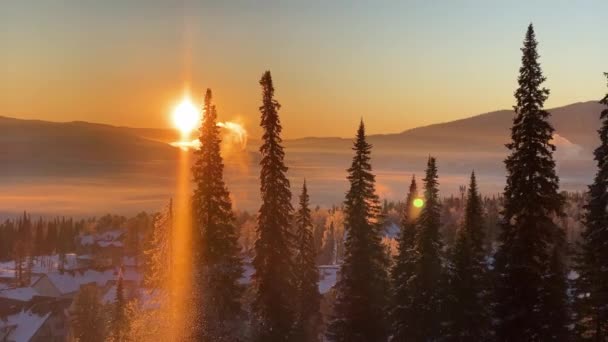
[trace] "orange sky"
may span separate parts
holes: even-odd
[[[548,78],[546,85],[551,91],[548,107],[600,98],[606,89],[602,71],[608,71],[608,48],[601,33],[607,30],[605,21],[599,14],[608,12],[606,1],[567,2],[511,2],[500,5],[471,0],[455,5],[450,2],[433,6],[422,1],[369,3],[340,1],[304,3],[271,1],[207,4],[188,0],[176,6],[163,1],[147,1],[145,8],[135,1],[60,4],[52,2],[18,1],[3,3],[0,12],[0,115],[58,121],[80,120],[143,127],[165,127],[170,125],[169,112],[188,85],[194,100],[201,100],[206,86],[213,89],[221,120],[242,121],[253,135],[258,133],[259,78],[264,70],[271,69],[274,78],[286,137],[319,136],[353,136],[360,116],[364,118],[370,133],[398,132],[416,126],[455,119],[512,106],[520,55],[519,50],[527,24],[531,21],[535,23],[543,67]]]

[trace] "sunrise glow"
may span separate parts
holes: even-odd
[[[178,130],[182,133],[182,136],[188,136],[191,132],[197,128],[200,123],[201,119],[201,112],[192,102],[189,97],[185,97],[174,109],[172,113],[172,117],[173,123]]]

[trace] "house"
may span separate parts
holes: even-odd
[[[34,288],[30,287],[21,287],[19,288],[12,288],[0,290],[0,298],[10,299],[25,302],[29,302],[35,296],[40,295]]]
[[[86,258],[80,258],[79,263],[85,267],[106,267],[119,264],[123,255],[124,249],[123,239],[124,235],[124,231],[120,229],[115,229],[95,234],[89,234],[81,235],[78,240],[80,254],[86,255]]]
[[[39,294],[34,288],[30,287],[23,287],[19,288],[11,288],[0,290],[0,316],[4,315],[17,309],[25,307],[35,296],[39,296]]]
[[[69,300],[59,300],[39,298],[31,301],[28,306],[6,315],[0,316],[0,341],[13,342],[38,342],[47,341],[52,342],[67,341],[68,324],[65,310],[69,304]]]
[[[70,298],[74,297],[79,292],[81,285],[94,284],[102,289],[112,284],[117,280],[118,272],[114,267],[103,270],[75,270],[60,272],[52,272],[41,276],[32,286],[41,296],[53,297]],[[126,282],[132,282],[138,285],[141,283],[142,277],[138,270],[126,268],[123,272],[123,280]]]
[[[0,319],[0,340],[8,342],[27,342],[32,341],[34,337],[50,316],[50,312],[42,315],[36,314],[30,311],[21,311],[15,314],[7,316],[4,318]]]
[[[79,291],[81,286],[87,284],[94,283],[98,286],[103,287],[112,278],[115,276],[113,271],[108,272],[101,272],[90,270],[85,271],[72,271],[48,273],[49,274],[44,275],[36,282],[31,286],[44,296],[70,298],[74,297]]]

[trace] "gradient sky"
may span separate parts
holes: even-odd
[[[168,112],[188,86],[195,100],[200,100],[206,87],[214,90],[221,120],[241,120],[252,134],[258,133],[259,78],[264,70],[271,69],[274,78],[277,98],[283,106],[281,113],[285,137],[320,136],[353,136],[360,116],[364,118],[370,133],[392,133],[425,124],[451,120],[512,106],[523,36],[529,22],[535,25],[543,67],[552,93],[546,106],[553,107],[574,102],[599,99],[606,91],[606,81],[601,72],[608,71],[608,46],[606,42],[608,1],[527,0],[523,1],[277,1],[176,1],[9,0],[0,2],[0,115],[59,121],[81,120],[142,127],[168,127]]]

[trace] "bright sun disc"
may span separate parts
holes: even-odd
[[[424,205],[424,201],[420,198],[416,198],[415,200],[414,198],[413,204],[416,208],[420,208]]]
[[[189,98],[185,98],[174,109],[172,114],[175,127],[179,129],[183,135],[188,135],[192,131],[198,127],[201,118],[199,111]]]

